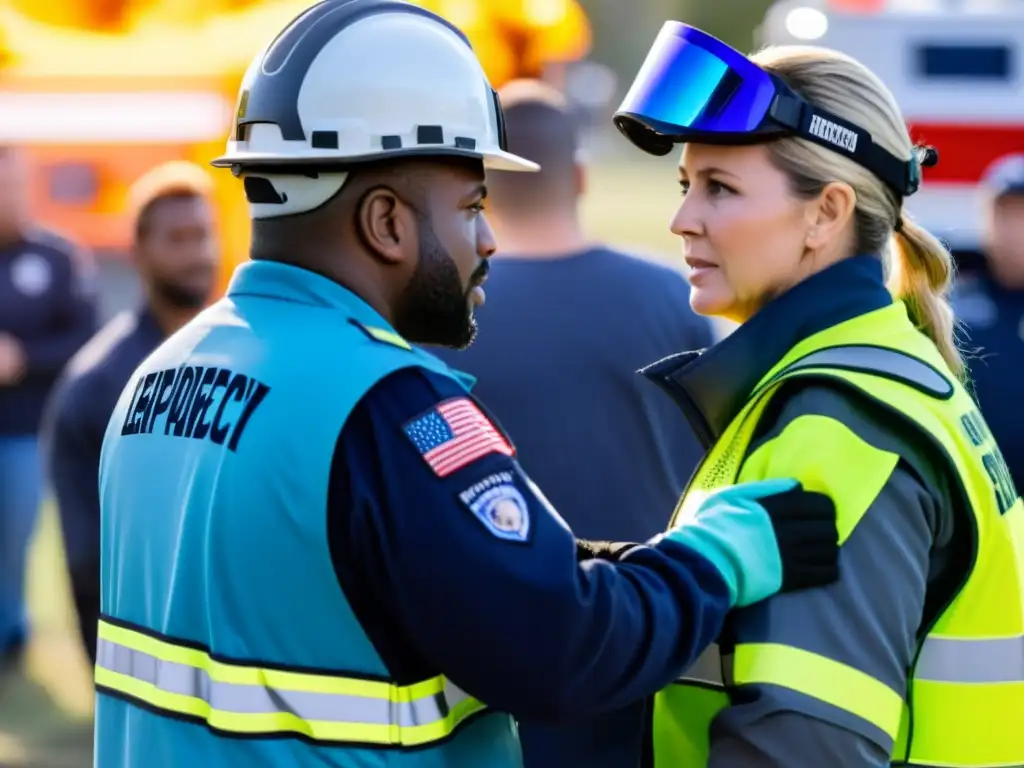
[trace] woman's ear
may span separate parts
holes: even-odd
[[[856,208],[856,194],[850,185],[843,182],[832,182],[827,184],[819,195],[812,203],[807,215],[808,232],[805,244],[809,250],[818,250],[832,242],[842,234],[853,219]]]

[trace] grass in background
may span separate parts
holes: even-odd
[[[675,168],[676,158],[652,158],[637,151],[635,159],[618,159],[613,163],[597,165],[589,171],[588,192],[583,205],[583,221],[588,231],[594,236],[620,247],[682,268],[680,240],[669,232],[669,223],[680,201]]]
[[[34,678],[40,681],[61,708],[76,717],[89,717],[92,708],[91,672],[81,649],[71,596],[57,511],[53,503],[46,503],[42,508],[31,553],[28,589],[28,598],[33,626],[37,634],[28,662]]]
[[[23,672],[5,674],[0,680],[0,763],[5,768],[90,768],[92,764],[90,715],[92,707],[91,674],[80,646],[73,611],[58,520],[54,506],[49,502],[42,507],[32,544],[27,588],[33,638]]]

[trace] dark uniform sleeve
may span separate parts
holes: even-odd
[[[98,477],[100,452],[106,420],[95,411],[108,397],[97,397],[88,379],[76,379],[59,386],[48,406],[42,433],[42,442],[46,467],[59,507],[71,568],[90,560],[89,552],[99,553],[99,500]]]
[[[111,409],[104,409],[110,398],[108,393],[96,390],[94,379],[82,378],[63,382],[54,392],[44,417],[41,441],[49,481],[57,501],[74,603],[84,650],[91,661],[95,664],[97,621],[100,603],[100,508],[98,482],[100,451],[107,418]]]
[[[521,718],[555,722],[621,707],[661,688],[680,673],[718,633],[730,598],[715,567],[686,547],[665,542],[656,549],[638,545],[616,563],[599,560],[577,562],[576,543],[571,532],[510,455],[490,452],[442,478],[432,469],[404,428],[445,401],[466,396],[453,382],[413,369],[397,372],[379,383],[353,411],[338,443],[332,474],[328,525],[338,578],[356,613],[392,675],[403,684],[443,672],[454,683],[496,709],[509,711]]]
[[[29,338],[19,339],[24,347],[30,374],[55,375],[97,330],[98,318],[94,276],[91,259],[73,245],[62,241],[60,248],[54,246],[51,257],[54,269],[53,285],[49,288],[51,302],[55,309],[50,325],[42,332]]]
[[[840,551],[840,580],[829,586],[779,595],[733,614],[725,634],[737,643],[770,643],[806,650],[879,682],[898,700],[906,694],[907,671],[912,665],[929,588],[939,589],[955,569],[953,522],[948,486],[934,461],[907,429],[907,435],[894,434],[892,419],[836,391],[812,386],[788,400],[775,424],[759,443],[761,447],[800,423],[801,419],[833,418],[849,430],[851,439],[865,442],[891,458],[858,468],[858,487],[865,490],[866,512]],[[877,725],[827,701],[778,685],[754,684],[738,688],[734,706],[721,713],[712,726],[710,768],[776,768],[881,768],[889,765],[893,741]],[[798,477],[827,477],[831,446],[817,445],[794,459],[805,467],[773,468]]]

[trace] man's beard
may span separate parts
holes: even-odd
[[[477,322],[473,315],[470,294],[473,287],[480,284],[486,276],[489,265],[484,260],[472,276],[469,289],[465,289],[454,261],[438,240],[429,220],[424,217],[420,222],[419,261],[412,278],[399,300],[395,315],[395,329],[410,342],[464,349],[474,341],[477,331]]]
[[[204,307],[210,296],[210,290],[202,290],[170,281],[157,279],[153,281],[151,286],[156,298],[167,306],[177,310],[198,310]]]

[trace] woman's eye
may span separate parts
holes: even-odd
[[[707,185],[709,196],[720,196],[726,193],[733,192],[730,188],[719,182],[714,180],[710,180]]]
[[[708,180],[704,186],[707,196],[712,198],[728,194],[734,193],[733,189],[722,183],[714,180]],[[689,192],[691,186],[689,182],[680,181],[681,194],[684,196]]]

